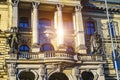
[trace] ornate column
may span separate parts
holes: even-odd
[[[62,9],[63,5],[59,4],[57,6],[57,13],[55,13],[57,16],[57,20],[56,18],[57,22],[56,21],[57,25],[56,23],[57,27],[57,37],[58,41],[57,39],[58,43],[58,46],[60,46],[64,44],[64,37],[63,33],[64,35],[63,24],[62,13]]]
[[[32,14],[32,41],[33,45],[36,44],[40,43],[39,42],[38,39],[39,41],[38,36],[38,9],[37,9],[39,5],[39,2],[32,2],[33,9]]]
[[[17,27],[18,25],[18,6],[19,0],[13,0],[12,5],[12,27]]]
[[[75,28],[76,33],[75,31],[76,35],[76,47],[79,53],[83,54],[86,53],[85,40],[84,32],[84,28],[82,19],[82,15],[81,11],[82,7],[81,6],[77,6],[76,5],[75,10],[74,20],[75,18],[74,22],[75,20],[75,26],[74,24]]]

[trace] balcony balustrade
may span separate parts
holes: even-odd
[[[78,56],[78,60],[83,61],[103,61],[103,56],[99,54],[90,54],[92,55],[86,54],[79,54]]]
[[[61,58],[65,59],[69,59],[73,60],[74,58],[73,54],[67,53],[64,51],[47,51],[45,52],[41,52],[39,53],[40,52],[36,53],[31,52],[33,53],[29,52],[21,52],[18,54],[12,54],[11,52],[10,57],[12,59],[54,59],[52,58],[56,59],[54,58],[58,59],[62,59]]]
[[[30,52],[21,52],[18,54],[12,54],[11,52],[10,57],[10,59],[16,59],[21,60],[19,59],[23,59],[27,60],[25,59],[36,60],[71,60],[75,61],[76,60],[75,56],[77,56],[79,62],[80,61],[103,61],[103,56],[99,54],[90,54],[92,55],[86,54],[79,54],[77,55],[72,53],[68,53],[64,51],[47,51],[45,52],[40,52],[36,53]]]

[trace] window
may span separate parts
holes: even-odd
[[[19,51],[22,52],[29,52],[29,47],[27,45],[23,45],[19,47]]]
[[[53,46],[50,44],[45,44],[43,45],[42,45],[40,49],[42,52],[47,51],[49,51],[54,50]]]
[[[91,46],[90,45],[90,41],[92,34],[93,36],[96,30],[95,29],[95,23],[97,22],[90,17],[87,21],[86,24],[85,32],[86,30],[85,35],[85,41],[86,39],[85,43],[86,41],[87,53],[90,53]]]
[[[108,23],[108,30],[110,36],[111,34],[113,38],[114,37],[116,36],[115,27],[113,23],[114,22],[110,22],[110,27]],[[111,29],[111,33],[110,35],[110,31]]]
[[[74,53],[74,49],[71,47],[67,47],[66,51],[68,52],[66,53]]]
[[[28,17],[20,17],[19,20],[19,27],[24,28],[28,28],[29,26]]]
[[[86,24],[87,28],[86,33],[87,31],[87,35],[93,35],[95,31],[95,23],[92,21],[88,21]]]
[[[40,19],[39,22],[39,28],[44,27],[51,26],[51,23],[49,19]]]
[[[120,71],[120,61],[119,54],[117,50],[115,50],[115,54],[117,65],[117,66]],[[112,51],[112,58],[114,66],[115,69],[115,67],[114,58],[113,53]]]

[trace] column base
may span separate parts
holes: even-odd
[[[32,47],[32,52],[40,52],[40,45],[36,44],[35,43]]]
[[[78,53],[82,54],[86,54],[87,53],[86,49],[87,50],[86,46],[81,44],[82,45],[79,45],[76,49]]]

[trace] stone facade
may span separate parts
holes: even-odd
[[[88,0],[90,1],[84,0],[2,0],[0,3],[0,80],[57,80],[87,80],[91,79],[92,80],[116,80],[116,73],[114,68],[112,54],[111,56],[112,51],[109,33],[108,28],[107,19],[104,4],[104,2],[98,1]],[[115,49],[118,49],[119,54],[119,36],[120,28],[119,30],[120,22],[120,14],[119,16],[120,11],[118,3],[108,3],[110,15],[110,20],[112,20],[114,24],[114,28],[116,32],[116,37],[113,37]],[[100,52],[95,52],[93,55],[90,49],[90,38],[93,34],[91,29],[90,35],[88,31],[88,26],[94,27],[94,32],[97,32],[102,40],[102,46]],[[16,43],[17,48],[11,47],[10,45]],[[13,35],[13,29],[16,28],[16,36]],[[17,49],[17,52],[14,52],[14,49]],[[14,43],[11,43],[12,40]],[[115,8],[111,6],[117,7]],[[87,23],[90,22],[90,24]],[[17,39],[17,41],[14,40]]]

